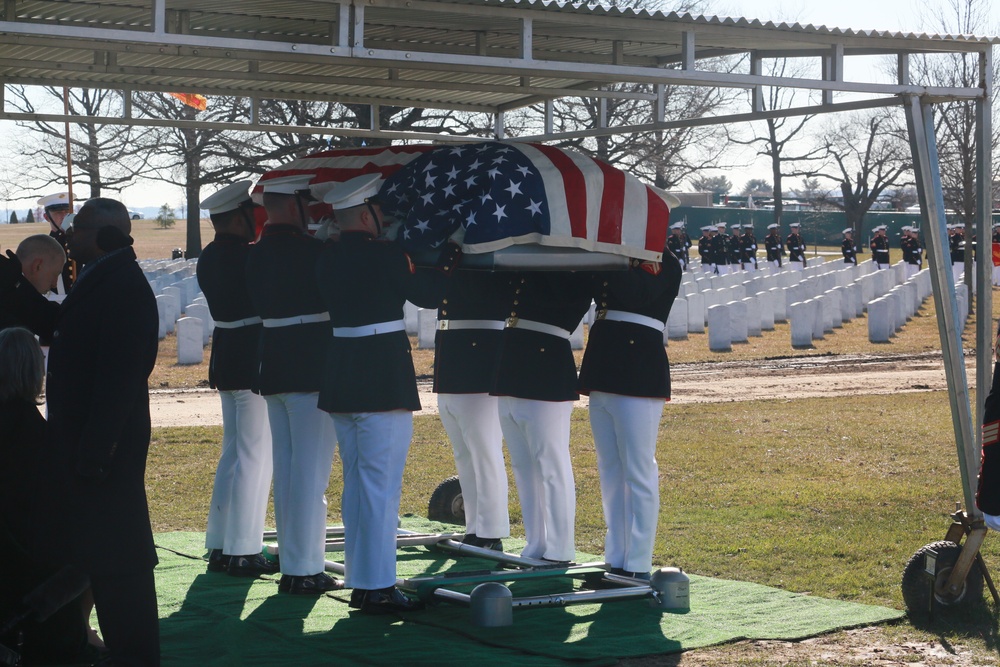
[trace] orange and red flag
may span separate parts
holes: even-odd
[[[183,93],[167,93],[171,96],[179,100],[185,104],[198,110],[205,110],[207,107],[207,98],[204,96],[199,94]]]

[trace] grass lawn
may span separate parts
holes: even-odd
[[[930,391],[897,401],[876,397],[743,402],[725,406],[667,405],[657,445],[661,484],[661,513],[654,562],[709,576],[743,580],[831,598],[903,608],[899,582],[907,560],[920,546],[942,539],[950,521],[948,515],[962,497],[946,394]],[[156,428],[146,473],[154,530],[203,530],[222,428]],[[430,493],[441,480],[455,473],[451,450],[438,418],[418,416],[406,468],[401,512],[425,516]],[[604,532],[594,449],[586,411],[573,413],[571,448],[577,487],[577,547],[600,555]],[[941,620],[929,629],[918,630],[905,623],[889,631],[905,639],[942,637],[980,650],[997,649],[997,611],[990,602]],[[330,523],[339,523],[340,461],[335,462],[328,495]],[[1000,543],[988,538],[982,552],[988,564],[1000,564]],[[513,533],[521,534],[519,508],[512,479],[510,508]]]

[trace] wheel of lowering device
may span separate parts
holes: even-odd
[[[428,506],[428,518],[432,520],[461,525],[465,525],[465,513],[462,492],[458,475],[446,479],[439,484],[432,494]]]
[[[962,546],[950,541],[939,541],[924,546],[913,555],[905,567],[902,579],[902,594],[910,619],[927,619],[930,613],[931,595],[935,609],[939,609],[971,604],[982,598],[984,583],[983,573],[977,562],[973,562],[963,586],[955,595],[946,591],[945,584],[962,550]],[[937,553],[933,589],[931,585],[931,576],[927,571],[927,557],[930,552]]]

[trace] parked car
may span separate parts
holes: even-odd
[[[139,220],[144,218],[144,217],[140,212],[132,210],[129,210],[128,213],[131,219],[134,220]]]

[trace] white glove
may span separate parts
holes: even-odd
[[[448,241],[456,244],[457,245],[462,246],[466,232],[466,228],[460,224],[456,230],[452,233],[448,240]]]
[[[397,238],[402,227],[402,222],[397,221],[392,223],[384,228],[383,233],[383,237],[390,241],[396,241]]]

